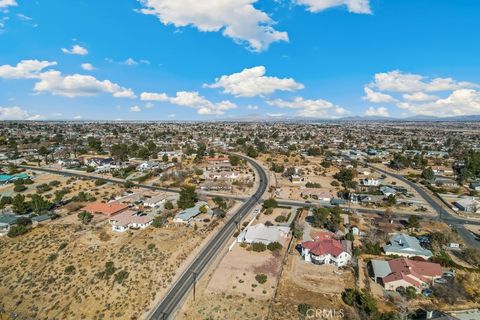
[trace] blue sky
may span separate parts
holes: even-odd
[[[405,117],[416,115],[446,116],[480,114],[479,65],[480,49],[480,2],[468,0],[184,0],[101,0],[0,0],[0,119],[187,120],[226,119],[253,115],[282,118],[288,116],[315,118],[334,118],[357,115]]]

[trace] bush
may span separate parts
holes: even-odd
[[[75,271],[75,267],[72,265],[70,265],[66,267],[64,271],[66,275],[67,274],[73,274]]]
[[[88,212],[83,211],[79,213],[78,214],[78,218],[83,224],[87,224],[93,219],[93,215],[92,214]]]
[[[28,189],[27,188],[27,187],[23,185],[17,185],[14,187],[14,191],[17,192],[22,192]]]
[[[126,278],[128,278],[129,273],[127,271],[121,270],[123,271],[119,271],[116,275],[115,273],[115,282],[119,283],[117,284],[122,284]]]
[[[271,252],[277,251],[281,249],[282,249],[283,246],[278,242],[272,242],[267,245],[268,250],[273,251]]]
[[[257,274],[255,277],[256,281],[261,284],[264,284],[267,280],[267,275],[263,274]]]
[[[23,225],[17,225],[11,227],[7,235],[11,238],[27,233],[29,230],[29,228]]]
[[[266,245],[262,243],[252,243],[251,246],[252,250],[256,252],[262,252],[266,250]]]
[[[169,201],[165,203],[164,208],[164,209],[168,210],[172,210],[174,208],[172,203],[173,202]]]
[[[286,221],[286,217],[281,215],[279,217],[278,215],[275,219],[276,222],[281,223]]]
[[[161,216],[156,216],[158,217],[155,217],[152,224],[155,228],[159,228],[166,224],[166,218]]]
[[[47,259],[48,262],[51,262],[57,259],[58,255],[57,253],[52,253],[54,254],[50,254]]]
[[[98,179],[96,180],[95,181],[95,186],[101,186],[107,183],[106,182],[104,179]]]
[[[49,182],[49,186],[54,187],[56,187],[60,185],[61,184],[60,181],[56,180],[52,180],[54,181]]]

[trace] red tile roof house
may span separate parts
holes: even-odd
[[[350,261],[352,257],[351,250],[351,242],[344,240],[340,241],[334,238],[334,234],[326,232],[322,232],[317,234],[313,241],[307,241],[302,243],[302,255],[305,261],[314,263],[315,264],[333,264],[339,267],[347,265]]]
[[[112,230],[118,232],[124,232],[131,228],[132,229],[143,229],[149,227],[153,222],[153,215],[149,214],[144,214],[142,215],[137,212],[139,211],[131,210],[126,210],[115,215],[109,219],[109,222],[112,227]]]
[[[116,202],[111,202],[109,203],[94,203],[90,204],[83,208],[83,210],[92,214],[101,214],[110,217],[123,211],[127,209],[128,207],[127,205]]]
[[[374,280],[382,285],[386,290],[395,291],[398,287],[402,287],[406,288],[410,286],[416,288],[419,292],[428,287],[434,280],[442,277],[443,273],[440,264],[421,261],[416,261],[405,258],[399,258],[390,261],[376,260],[371,260],[370,264],[371,268],[370,270]]]

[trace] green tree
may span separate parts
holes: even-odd
[[[114,146],[113,144],[110,150],[110,153],[113,159],[118,162],[124,162],[128,160],[128,153],[129,155],[128,146],[125,144],[115,144]]]
[[[412,286],[408,286],[405,292],[407,300],[411,300],[416,298],[417,294],[416,289]]]
[[[51,203],[40,195],[36,194],[33,194],[31,198],[30,205],[31,209],[37,214],[39,214],[50,209],[51,205]]]
[[[265,200],[263,204],[263,208],[265,209],[274,208],[278,206],[278,202],[273,198],[268,198],[270,199]]]
[[[429,168],[426,168],[422,171],[421,176],[424,179],[428,181],[432,181],[434,179],[435,175],[431,167],[427,167]]]
[[[83,224],[87,224],[93,219],[93,215],[91,213],[84,211],[82,211],[78,213],[78,218]]]
[[[257,274],[255,277],[256,281],[261,284],[267,283],[266,282],[268,278],[267,275],[263,274]]]
[[[238,166],[240,164],[241,158],[239,156],[235,155],[231,154],[233,155],[229,155],[229,160],[231,165],[234,166]]]
[[[418,228],[420,225],[420,221],[419,216],[415,215],[410,215],[408,219],[407,226],[409,228]]]
[[[184,209],[190,208],[195,206],[195,203],[197,199],[197,195],[195,191],[195,186],[187,185],[185,185],[181,187],[179,200],[177,202],[178,207]]]
[[[162,159],[163,162],[168,162],[169,160],[169,158],[167,154],[163,154]]]
[[[28,204],[25,200],[25,196],[20,194],[17,194],[12,200],[12,209],[14,213],[20,214],[24,214],[28,213],[29,209],[29,205]]]
[[[227,208],[227,203],[223,197],[222,197],[217,196],[213,198],[213,202],[216,204],[217,208],[221,209],[222,210],[226,210]]]

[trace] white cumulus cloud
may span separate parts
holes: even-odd
[[[378,89],[381,91],[386,91],[407,93],[424,92],[447,91],[465,88],[472,88],[478,86],[472,83],[463,81],[459,82],[451,78],[437,78],[429,79],[421,75],[408,73],[404,73],[398,70],[385,73],[379,73],[375,75],[375,80],[370,86]]]
[[[66,54],[79,55],[83,55],[81,56],[88,55],[88,50],[85,48],[79,45],[73,45],[71,49],[61,48],[62,52]]]
[[[11,79],[31,79],[38,78],[43,70],[48,67],[57,65],[57,62],[44,61],[34,60],[22,60],[15,66],[8,65],[4,65],[0,66],[0,78]]]
[[[6,8],[10,6],[16,6],[18,5],[16,1],[17,0],[0,0],[0,8],[2,9]]]
[[[142,94],[141,92],[140,99],[143,101],[168,101],[169,98],[167,94],[163,93],[157,93],[147,92],[143,92]]]
[[[333,7],[342,6],[346,6],[349,12],[360,14],[371,14],[372,12],[370,6],[369,0],[296,0],[297,4],[303,5],[307,6],[307,10],[311,12],[319,12]]]
[[[221,32],[225,36],[231,38],[237,42],[242,43],[246,43],[249,49],[259,52],[267,49],[271,43],[279,41],[288,41],[288,33],[278,31],[273,28],[274,22],[266,13],[255,8],[253,4],[257,2],[257,0],[170,0],[139,0],[143,7],[138,11],[144,14],[155,15],[165,25],[171,24],[177,27],[193,26],[203,32]]]
[[[423,92],[415,92],[417,93],[407,94],[403,94],[402,96],[405,100],[412,101],[426,101],[437,100],[438,98],[437,96],[433,95],[429,95]]]
[[[130,112],[141,112],[141,108],[138,106],[134,106],[130,107]]]
[[[178,91],[175,96],[171,97],[164,93],[159,93],[143,92],[140,97],[142,101],[161,101],[168,102],[174,105],[196,109],[198,114],[203,115],[223,115],[227,110],[236,109],[237,105],[229,101],[223,101],[215,103],[209,100],[202,96],[196,91]]]
[[[297,109],[299,110],[295,113],[299,116],[304,117],[311,117],[334,118],[339,117],[350,113],[345,109],[330,102],[326,100],[320,99],[315,100],[305,99],[301,97],[296,98],[292,100],[277,99],[266,101],[269,105],[278,107],[282,108]]]
[[[377,92],[367,87],[364,88],[365,95],[362,99],[375,103],[384,103],[397,101],[391,96],[380,92]]]
[[[236,97],[251,97],[270,94],[276,91],[291,91],[303,89],[304,85],[291,78],[280,78],[269,76],[265,76],[266,72],[266,68],[263,66],[259,66],[245,69],[240,72],[229,75],[223,75],[212,84],[205,84],[204,87],[213,88],[222,88],[224,93],[232,94]]]
[[[89,71],[97,70],[96,69],[92,64],[88,63],[84,63],[80,65],[82,66],[80,67],[84,70]]]
[[[480,114],[480,92],[473,89],[459,89],[454,91],[447,97],[443,99],[438,99],[434,101],[423,103],[403,102],[398,104],[399,108],[406,110],[413,114],[419,115],[436,116],[444,117],[449,116],[476,115]]]
[[[92,76],[76,74],[64,76],[58,71],[53,70],[51,71],[45,72],[40,75],[40,81],[35,84],[34,90],[38,92],[49,92],[55,95],[59,95],[74,98],[72,97],[87,96],[96,96],[103,93],[108,93],[117,98],[134,98],[136,97],[132,90],[121,86],[108,80],[101,81]]]
[[[383,107],[376,108],[372,107],[370,107],[366,110],[365,115],[370,116],[374,116],[387,117],[389,116],[389,112],[387,108]]]
[[[0,120],[39,120],[43,118],[43,116],[38,114],[33,115],[31,114],[27,111],[18,106],[14,106],[12,107],[0,107]]]

